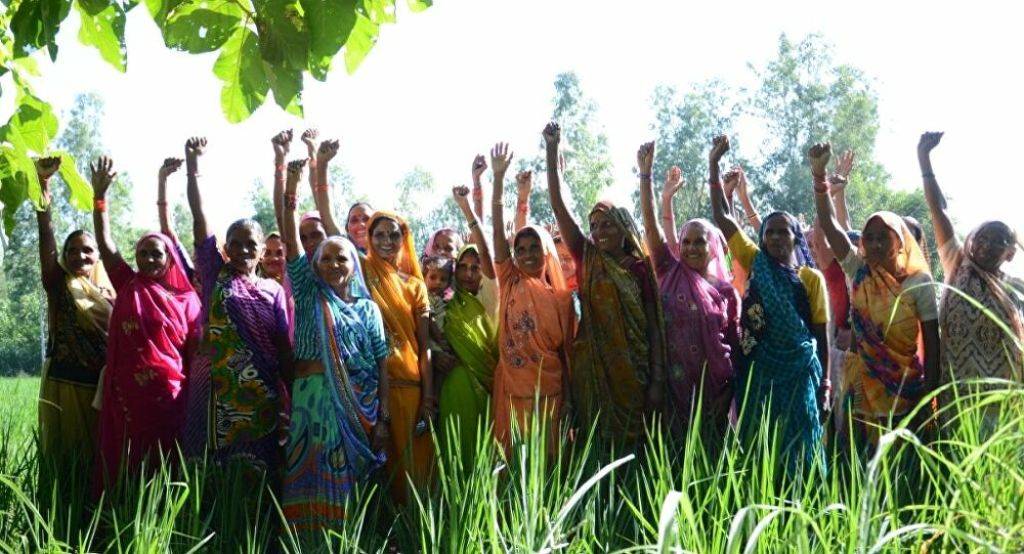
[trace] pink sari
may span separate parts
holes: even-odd
[[[119,296],[114,306],[110,322],[106,372],[104,377],[102,407],[100,413],[99,454],[101,458],[98,467],[106,481],[98,481],[98,485],[115,482],[122,464],[131,470],[156,448],[169,452],[175,447],[183,417],[185,395],[182,390],[201,334],[200,316],[201,302],[187,276],[178,251],[171,239],[159,233],[149,233],[139,240],[155,237],[164,243],[168,258],[168,270],[162,279],[155,280],[134,271],[124,263],[108,270]],[[128,457],[122,458],[126,447]]]

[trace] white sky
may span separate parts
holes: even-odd
[[[526,155],[532,155],[551,107],[553,77],[561,71],[576,70],[585,92],[597,101],[619,180],[610,197],[624,198],[634,186],[631,173],[637,145],[651,136],[648,100],[655,85],[665,82],[684,90],[691,83],[715,77],[738,85],[750,76],[746,63],[760,64],[773,55],[781,32],[796,40],[818,31],[836,46],[836,61],[855,65],[877,80],[881,121],[876,154],[892,175],[894,186],[920,186],[914,147],[922,130],[946,130],[946,137],[934,156],[936,169],[964,233],[967,225],[998,216],[1021,227],[1021,173],[1012,152],[1019,148],[1024,116],[1019,86],[1021,8],[1017,3],[977,1],[969,3],[909,2],[733,2],[533,0],[441,0],[420,15],[401,10],[398,24],[384,27],[377,45],[353,77],[345,74],[340,57],[326,85],[307,78],[304,100],[308,123],[342,142],[341,162],[353,173],[357,187],[384,206],[391,200],[390,186],[415,165],[423,166],[437,178],[439,202],[453,184],[468,184],[470,160],[498,140],[507,140]],[[205,133],[212,144],[202,162],[204,193],[216,228],[248,213],[247,191],[256,176],[270,181],[273,160],[269,139],[278,129],[308,125],[268,103],[246,122],[231,126],[220,113],[218,81],[211,70],[216,54],[199,56],[169,51],[142,5],[128,17],[128,72],[121,75],[100,59],[98,53],[77,43],[78,22],[72,13],[61,32],[58,64],[41,64],[45,76],[37,81],[38,93],[60,110],[68,108],[77,93],[94,90],[106,99],[105,141],[118,169],[133,176],[140,224],[155,225],[155,173],[164,156],[180,156],[186,136]],[[185,179],[179,175],[171,186],[183,188]]]

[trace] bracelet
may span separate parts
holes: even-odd
[[[529,211],[529,207],[528,203],[520,203],[522,204],[518,204],[516,210],[520,213],[525,213]]]
[[[830,191],[830,186],[826,175],[812,175],[814,186],[814,191],[819,194],[826,194]]]
[[[295,209],[297,205],[297,198],[296,194],[285,194],[284,199],[286,208],[291,209]]]
[[[714,188],[721,189],[723,188],[723,184],[721,180],[716,180],[714,181],[709,181],[709,183],[710,187]]]
[[[107,212],[107,204],[104,198],[94,199],[94,210],[101,212]]]
[[[319,185],[319,184],[314,187],[314,192],[324,192],[329,190],[329,186],[327,185]]]
[[[280,173],[285,173],[286,171],[286,166],[283,164],[275,164],[275,172]]]
[[[935,178],[935,174],[932,172],[923,172],[922,175],[922,177],[927,179],[928,178],[934,179]]]
[[[641,179],[646,179],[650,180],[652,177],[653,176],[649,173],[640,173],[640,175],[639,175]]]
[[[156,203],[157,206],[166,206],[168,205],[167,201],[163,200],[158,200]]]

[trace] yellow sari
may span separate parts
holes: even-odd
[[[389,219],[397,222],[403,234],[403,242],[394,264],[383,259],[375,250],[372,241],[368,241],[367,254],[363,261],[363,269],[372,298],[380,308],[390,345],[390,354],[384,363],[389,379],[389,398],[391,439],[387,451],[387,467],[392,479],[392,497],[396,503],[404,503],[408,495],[406,474],[410,475],[415,486],[420,487],[428,485],[433,465],[433,450],[431,436],[427,432],[415,437],[414,431],[417,423],[421,396],[417,326],[419,318],[430,310],[426,286],[415,253],[412,234],[406,222],[396,214],[379,211],[369,220],[368,227],[371,231],[380,220]]]

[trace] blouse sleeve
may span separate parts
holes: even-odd
[[[425,284],[422,280],[416,279],[411,279],[409,283],[411,287],[411,302],[413,310],[413,315],[418,317],[430,313],[429,295]]]
[[[128,283],[136,274],[121,257],[117,255],[115,263],[105,267],[109,278],[116,291],[120,292],[120,289]]]
[[[904,287],[907,291],[907,295],[913,299],[921,322],[934,321],[938,319],[938,311],[936,295],[936,288],[932,278],[927,272],[922,272],[909,277],[904,282]]]
[[[203,295],[203,300],[207,303],[214,288],[217,277],[224,264],[224,261],[218,248],[216,236],[210,235],[196,246],[196,270]],[[180,249],[178,255],[182,255]]]
[[[734,258],[745,271],[749,272],[753,265],[754,260],[759,250],[758,246],[742,231],[736,231],[728,241],[728,246]]]
[[[288,275],[292,288],[292,293],[296,300],[307,297],[315,292],[316,288],[315,278],[312,268],[308,262],[304,254],[287,263],[287,269]]]
[[[367,307],[368,315],[367,327],[370,340],[371,350],[373,358],[379,363],[387,358],[390,350],[385,333],[382,315],[378,306],[375,302],[367,301],[368,309]]]
[[[829,321],[829,306],[827,300],[826,289],[824,277],[820,271],[805,266],[801,268],[800,277],[807,291],[809,299],[811,311],[811,322],[814,324],[827,324]]]

